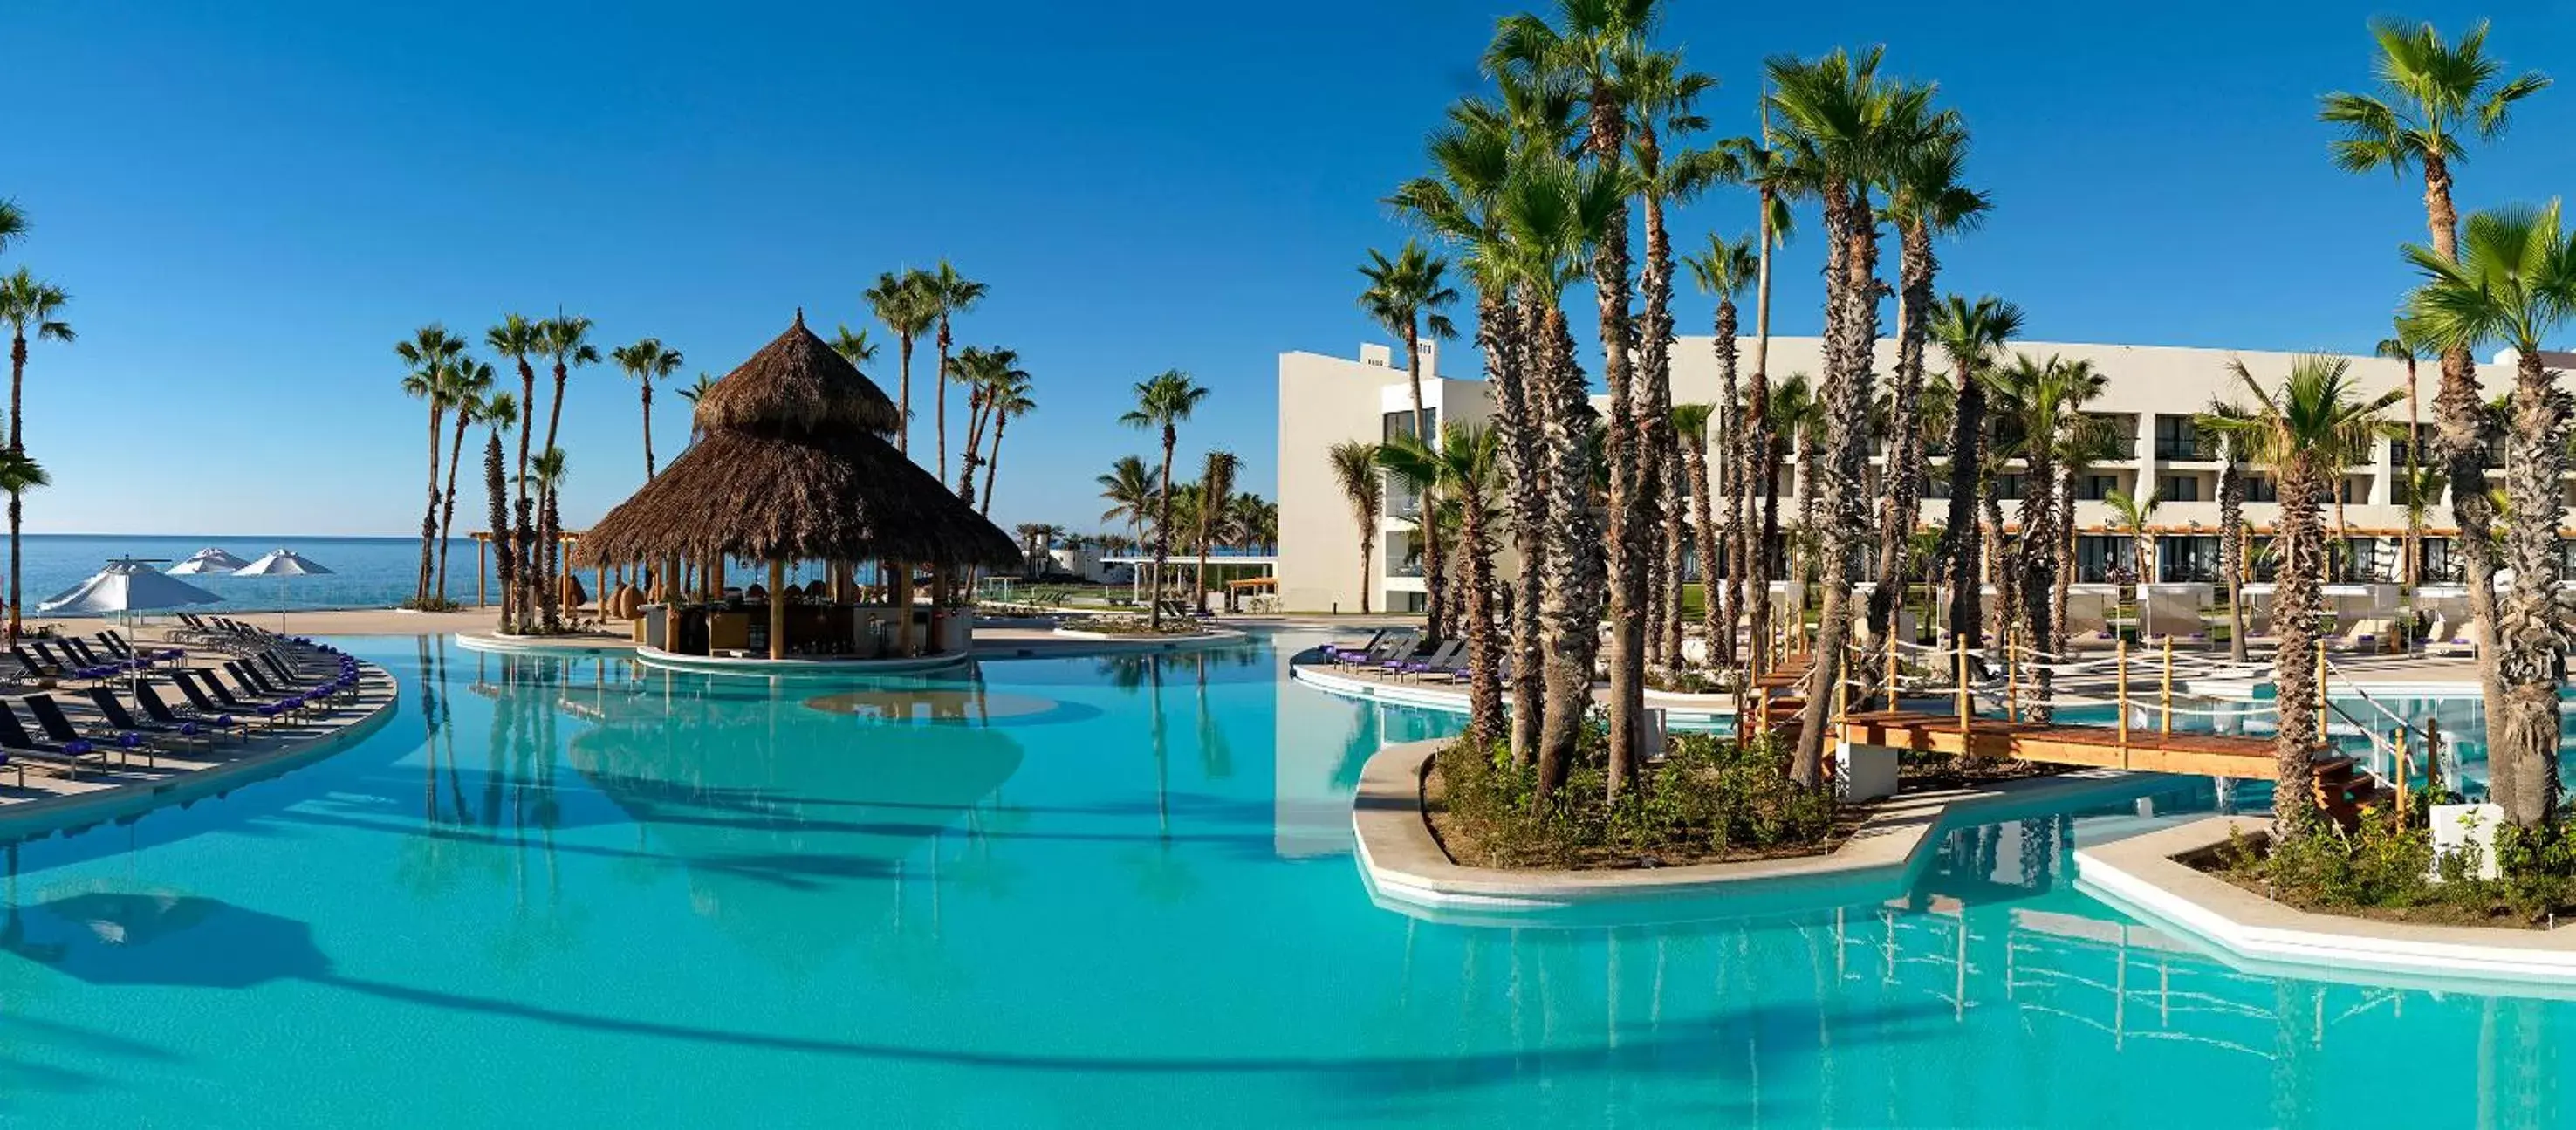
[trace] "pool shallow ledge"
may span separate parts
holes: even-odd
[[[33,840],[58,832],[77,832],[106,821],[128,822],[165,807],[187,804],[281,775],[357,745],[388,726],[400,703],[399,687],[389,672],[373,663],[363,663],[364,714],[310,739],[234,758],[214,766],[157,781],[26,801],[0,809],[0,843]]]
[[[1463,715],[1470,711],[1465,683],[1437,684],[1390,682],[1344,674],[1308,657],[1316,654],[1311,650],[1292,659],[1289,672],[1294,681],[1340,697]],[[1735,723],[1732,694],[1693,694],[1649,690],[1643,695],[1648,708],[1664,710],[1667,727],[1674,730],[1731,732]]]
[[[2250,972],[2380,986],[2465,991],[2495,991],[2576,999],[2576,922],[2545,929],[2446,926],[2382,921],[2304,911],[2270,900],[2194,868],[2180,859],[2227,843],[2232,830],[2250,834],[2268,829],[2268,820],[2222,815],[2075,851],[2078,890],[2207,949],[2223,961]]]
[[[1453,862],[1431,832],[1422,804],[1422,788],[1434,754],[1448,742],[1444,739],[1387,746],[1366,761],[1351,805],[1356,854],[1364,881],[1378,906],[1415,917],[1455,925],[1582,927],[1695,921],[1826,909],[1875,902],[1903,895],[1936,853],[1937,832],[1956,824],[1993,821],[2166,793],[2189,787],[2187,780],[2160,774],[2097,769],[1905,796],[1881,805],[1851,836],[1829,853],[1794,858],[1623,870],[1507,870],[1464,866]]]

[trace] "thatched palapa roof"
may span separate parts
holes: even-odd
[[[804,325],[801,310],[792,327],[706,391],[695,410],[701,436],[649,483],[590,527],[577,546],[584,564],[652,563],[669,557],[928,562],[949,565],[1010,566],[1021,559],[1016,542],[880,436],[900,425],[897,410],[883,392]]]

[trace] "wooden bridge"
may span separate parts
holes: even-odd
[[[2002,689],[1977,687],[1967,651],[1917,651],[1911,685],[1892,650],[1879,653],[1888,665],[1861,703],[1851,701],[1856,681],[1847,669],[1832,716],[1835,736],[1845,743],[1891,748],[1901,752],[2255,780],[2277,780],[2279,765],[2275,737],[2174,731],[2174,715],[2210,712],[2175,703],[2175,656],[2170,646],[2135,660],[2125,641],[2100,657],[2052,664],[2008,644]],[[1813,655],[1796,653],[1756,680],[1747,713],[1754,727],[1795,739],[1812,681]],[[2382,797],[2387,785],[2330,745],[2313,753],[2315,791],[2321,808],[2348,825]],[[2108,692],[2107,697],[2069,696],[2054,705],[2111,706],[2113,722],[2088,724],[2039,719],[2038,701],[2023,702],[2024,672],[2040,666],[2094,671],[2089,689]],[[2320,715],[2336,710],[2323,697],[2330,669],[2321,646],[2317,656]],[[2003,718],[1978,712],[1979,695],[2002,699]],[[2142,692],[2132,687],[2131,670],[2143,662],[2153,677]],[[1907,700],[1948,699],[1949,710],[1907,709]],[[2402,733],[2394,739],[2399,779],[2405,777],[2406,742]],[[2132,717],[2153,718],[2154,725],[2132,726]],[[2083,678],[2069,678],[2065,686],[2083,686]]]

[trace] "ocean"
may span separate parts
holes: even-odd
[[[197,610],[243,612],[291,610],[314,610],[389,607],[412,597],[417,582],[420,542],[417,537],[242,537],[111,535],[23,535],[21,545],[22,590],[31,619],[38,603],[81,582],[116,558],[162,559],[162,570],[209,546],[220,547],[247,561],[284,547],[334,572],[328,575],[291,577],[188,576],[180,579],[225,599],[221,603],[193,607]],[[471,606],[476,594],[476,545],[471,539],[457,538],[448,549],[447,597]],[[496,597],[498,578],[488,578]]]

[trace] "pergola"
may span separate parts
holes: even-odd
[[[734,614],[721,580],[726,560],[767,562],[768,584],[753,603],[766,600],[768,657],[781,660],[799,649],[839,655],[874,618],[850,615],[857,609],[893,609],[895,654],[915,655],[912,568],[927,565],[934,575],[933,640],[951,573],[965,568],[1017,566],[1021,556],[1015,542],[885,439],[902,425],[896,406],[880,389],[805,326],[801,311],[786,331],[708,389],[695,406],[693,443],[647,484],[583,532],[574,549],[587,565],[655,568],[655,598],[672,623],[694,614],[710,655],[717,649],[714,630]],[[786,584],[787,568],[798,561],[828,564],[829,591],[796,593]],[[848,574],[861,561],[889,566],[894,580],[876,595],[860,592]],[[697,564],[702,582],[693,604],[677,584],[681,562]]]

